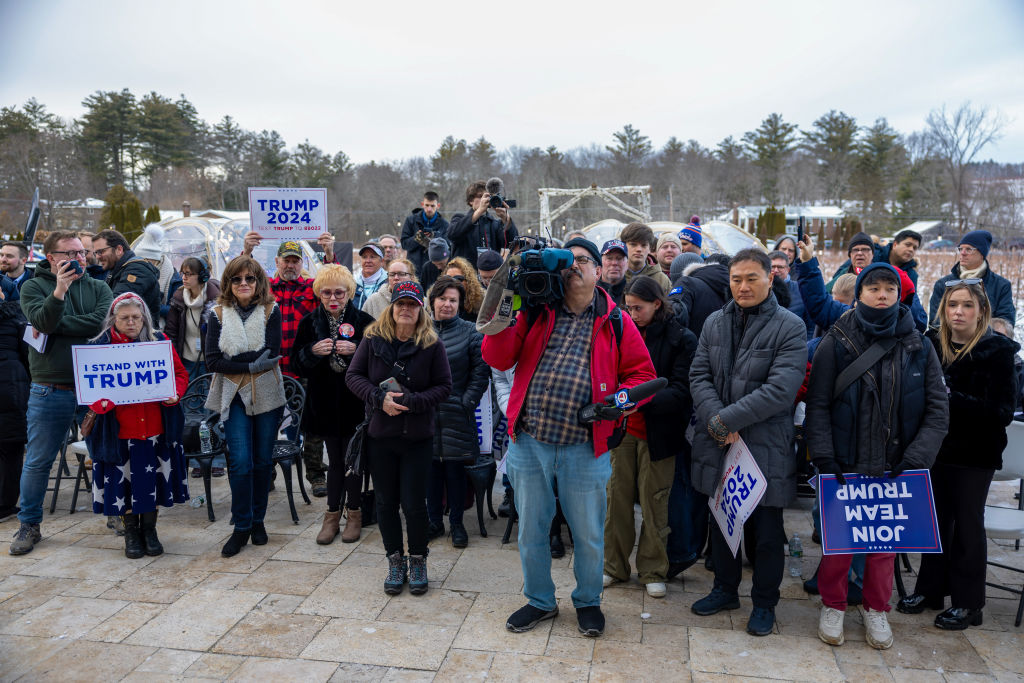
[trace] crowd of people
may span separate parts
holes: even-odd
[[[895,606],[910,614],[937,609],[936,627],[956,630],[982,624],[985,597],[984,504],[1021,397],[1012,288],[987,262],[993,236],[979,229],[962,236],[952,273],[935,283],[926,313],[918,294],[915,254],[922,236],[906,230],[883,248],[861,232],[847,244],[848,259],[826,283],[810,235],[780,237],[768,252],[752,248],[727,256],[703,253],[701,221],[695,215],[679,233],[656,235],[648,225],[633,222],[599,246],[580,234],[566,236],[572,263],[559,273],[563,295],[550,303],[520,310],[511,326],[485,337],[474,324],[519,233],[503,201],[494,207],[484,182],[467,187],[465,211],[444,219],[438,194],[427,191],[398,236],[386,234],[357,248],[358,267],[340,266],[330,234],[319,237],[324,261],[313,278],[303,271],[302,245],[288,240],[278,246],[273,277],[250,255],[262,238],[252,232],[217,280],[204,258],[187,257],[176,271],[160,250],[161,228],[151,225],[134,250],[119,232],[50,232],[33,272],[21,243],[1,245],[0,370],[11,388],[0,402],[0,516],[16,513],[20,524],[8,552],[26,555],[40,542],[43,499],[52,465],[73,420],[82,426],[93,466],[93,511],[116,521],[127,558],[159,555],[158,510],[189,500],[180,399],[193,379],[210,377],[205,406],[223,421],[227,460],[215,463],[213,476],[228,476],[233,530],[220,552],[227,557],[268,542],[265,520],[273,478],[272,446],[280,431],[302,441],[302,461],[314,496],[327,499],[316,544],[359,541],[366,514],[378,524],[388,562],[384,592],[425,594],[430,543],[447,536],[456,549],[471,543],[463,518],[469,496],[466,466],[482,461],[476,414],[486,396],[498,428],[491,437],[505,457],[503,516],[516,516],[526,604],[507,618],[506,628],[521,633],[558,614],[550,561],[565,554],[562,525],[567,524],[574,549],[572,602],[581,634],[603,634],[602,590],[635,575],[653,599],[700,561],[715,575],[712,590],[690,607],[699,616],[738,609],[743,558],[754,567],[747,632],[761,636],[773,633],[788,542],[782,512],[795,498],[798,475],[895,477],[910,469],[930,469],[943,552],[923,555],[916,587]],[[884,650],[894,642],[887,618],[894,584],[894,553],[824,555],[804,589],[822,595],[818,635],[827,644],[842,645],[847,605],[860,604],[870,646]],[[71,347],[88,344],[127,344],[170,340],[176,396],[164,401],[118,405],[108,399],[77,405]],[[742,438],[768,483],[765,493],[743,527],[743,547],[735,553],[709,512],[708,501],[721,481],[725,451]],[[622,407],[620,419],[581,420],[582,408],[659,377],[668,383],[650,399]],[[305,403],[301,424],[283,424],[286,376],[303,384]],[[46,335],[45,344],[23,344],[24,335]],[[354,443],[362,454],[362,467],[350,466]],[[795,426],[803,429],[804,449],[794,440]],[[634,503],[642,517],[637,539]]]

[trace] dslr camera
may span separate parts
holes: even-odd
[[[508,286],[520,299],[521,305],[527,307],[540,306],[560,301],[564,298],[564,287],[560,272],[569,268],[574,264],[574,255],[571,250],[548,247],[545,239],[527,236],[518,238],[512,245],[513,255],[510,259]]]
[[[489,208],[502,208],[505,204],[510,208],[517,208],[517,201],[513,199],[507,199],[504,195],[504,189],[502,180],[495,177],[489,179],[486,184],[487,191],[490,195],[489,202]]]

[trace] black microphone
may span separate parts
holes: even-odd
[[[603,401],[587,405],[579,410],[578,419],[581,424],[588,424],[601,420],[615,420],[637,403],[654,395],[668,384],[668,379],[663,377],[654,379],[628,389],[623,388],[605,397]]]

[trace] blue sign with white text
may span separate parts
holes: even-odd
[[[929,471],[924,469],[906,471],[895,478],[866,476],[857,474],[843,474],[847,485],[839,486],[834,475],[827,474],[818,476],[818,492],[820,504],[822,551],[825,555],[875,552],[884,553],[897,552],[942,553]]]

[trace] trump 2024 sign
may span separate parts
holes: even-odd
[[[883,553],[901,552],[942,553],[929,471],[925,469],[907,471],[894,478],[848,474],[844,475],[846,486],[839,486],[834,474],[819,475],[818,482],[820,505],[822,549],[824,555],[876,552]]]
[[[266,238],[283,239],[315,240],[322,234],[328,231],[326,199],[326,190],[322,188],[248,188],[251,229]]]

